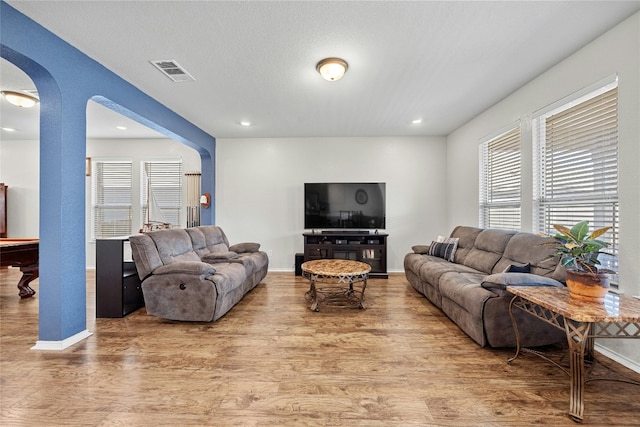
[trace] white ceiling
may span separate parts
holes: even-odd
[[[640,1],[163,1],[8,1],[12,6],[215,137],[403,136],[420,135],[446,135],[640,9]],[[88,109],[89,138],[130,138],[159,136],[93,102]],[[37,108],[30,111],[9,106],[3,99],[0,103],[0,126],[16,128],[16,132],[2,132],[3,139],[37,139]],[[336,82],[325,82],[314,69],[317,61],[330,56],[340,56],[350,64],[345,78]],[[33,83],[5,60],[0,61],[0,85],[3,90],[34,89]],[[148,62],[159,59],[174,59],[195,78],[195,82],[174,83]],[[128,131],[117,131],[114,126],[125,122]],[[238,125],[244,119],[254,123],[249,128]],[[422,117],[423,124],[411,124],[411,120]]]

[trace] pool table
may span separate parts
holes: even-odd
[[[19,291],[19,295],[22,299],[31,297],[36,293],[28,284],[39,277],[39,239],[11,238],[0,238],[0,267],[7,267],[9,266],[18,267],[23,274],[17,286]]]

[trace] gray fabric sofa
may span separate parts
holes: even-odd
[[[214,321],[224,315],[266,276],[268,269],[268,255],[259,249],[260,245],[256,243],[242,243],[230,246],[227,238],[222,229],[216,226],[200,226],[186,229],[171,229],[154,231],[130,237],[133,259],[142,282],[142,289],[147,313],[166,319],[186,321]]]
[[[530,233],[459,226],[452,231],[450,238],[458,240],[441,243],[413,247],[413,252],[407,254],[404,259],[405,274],[412,287],[440,309],[470,337],[481,346],[502,347],[514,347],[516,343],[508,308],[512,297],[505,289],[507,285],[546,286],[564,286],[564,269],[557,258],[549,258],[554,249],[549,245],[541,245],[549,239]],[[565,333],[528,314],[516,309],[515,314],[522,345],[531,347],[553,344],[566,339]],[[452,260],[446,259],[450,251],[445,254],[444,247],[450,249],[457,244]],[[505,270],[521,270],[530,272],[505,272]]]

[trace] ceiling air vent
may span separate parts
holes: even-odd
[[[151,60],[150,62],[158,69],[169,78],[174,82],[178,82],[195,81],[195,79],[174,60]]]

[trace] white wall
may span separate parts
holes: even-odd
[[[478,143],[480,139],[517,120],[521,120],[524,125],[523,144],[524,185],[523,192],[523,228],[531,230],[532,194],[531,173],[532,143],[529,128],[532,113],[550,104],[613,74],[617,74],[619,79],[619,189],[620,211],[620,257],[619,284],[621,291],[629,295],[640,295],[640,264],[638,260],[640,253],[640,176],[639,168],[640,156],[640,12],[628,19],[466,124],[448,136],[447,145],[448,228],[461,223],[477,223],[478,156],[469,153],[478,153]],[[610,350],[633,361],[636,370],[640,369],[640,342],[636,340],[597,340]]]
[[[294,271],[294,254],[303,251],[303,182],[343,181],[386,182],[387,199],[388,271],[403,272],[403,258],[413,245],[428,243],[439,234],[450,233],[444,209],[447,196],[445,185],[446,143],[444,137],[375,138],[217,139],[216,223],[223,227],[231,242],[253,241],[260,242],[264,250],[270,252],[270,270],[275,271]],[[39,141],[1,141],[0,181],[10,186],[9,219],[9,236],[14,237],[39,237],[38,211],[39,201]],[[94,160],[122,158],[132,159],[134,166],[134,176],[139,176],[139,162],[144,159],[182,158],[184,171],[200,170],[200,158],[195,150],[169,139],[137,140],[100,140],[87,140],[87,155]],[[91,222],[91,178],[86,177],[86,232],[89,239]],[[95,243],[88,241],[86,248],[87,268],[95,268]],[[134,179],[134,197],[139,198],[139,184]]]
[[[0,181],[8,185],[7,204],[7,229],[9,237],[18,238],[39,238],[39,141],[28,140],[14,141],[0,140]]]
[[[141,161],[158,160],[168,160],[183,159],[183,173],[201,170],[201,162],[199,154],[193,149],[183,144],[167,138],[163,139],[145,139],[115,140],[103,139],[87,140],[87,156],[92,158],[92,161],[101,160],[127,159],[132,161],[133,171],[133,200],[140,200],[141,192],[139,179],[141,171],[140,167]],[[89,241],[91,234],[91,177],[86,177],[86,233],[87,237],[86,254],[87,268],[95,268],[95,242]],[[133,218],[133,224],[142,224],[141,212],[135,210]],[[186,227],[186,207],[182,220],[182,226]],[[183,206],[186,206],[186,194],[183,194]]]
[[[1,140],[0,145],[0,181],[8,186],[8,237],[39,237],[39,141],[28,140],[16,141]],[[140,161],[145,160],[183,159],[183,172],[201,170],[200,156],[195,150],[170,139],[156,139],[110,140],[87,140],[87,156],[94,160],[119,159],[125,158],[133,161],[134,177],[140,176]],[[91,222],[91,178],[86,176],[86,221],[85,228],[87,237],[89,241]],[[86,241],[86,258],[87,268],[95,268],[95,242]],[[137,199],[141,198],[139,182],[134,179],[133,195]],[[137,211],[134,215],[134,224],[142,222]],[[186,226],[186,213],[183,221]]]
[[[217,139],[216,214],[217,224],[223,227],[231,243],[250,241],[260,242],[264,251],[270,252],[270,271],[293,271],[295,253],[303,252],[304,215],[303,186],[304,182],[386,182],[386,194],[388,246],[388,271],[403,271],[403,257],[415,243],[428,243],[439,234],[448,233],[443,205],[446,198],[444,182],[446,151],[444,137],[380,137],[374,138]]]

